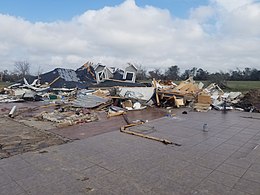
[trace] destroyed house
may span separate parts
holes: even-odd
[[[128,63],[128,65],[125,69],[123,79],[129,82],[133,82],[134,83],[136,79],[137,68],[132,64]]]
[[[98,83],[104,80],[113,78],[113,74],[112,70],[104,65],[100,64],[97,64],[94,70],[95,70],[96,79],[97,83]]]
[[[93,63],[89,62],[87,62],[79,68],[77,70],[61,68],[57,68],[49,72],[39,75],[41,84],[46,84],[47,82],[49,86],[53,88],[86,88],[93,84],[94,83],[96,83],[95,72],[94,68],[93,67]]]
[[[135,83],[136,78],[137,68],[132,64],[128,63],[126,67],[123,70],[122,68],[108,67],[104,65],[100,64],[97,64],[94,69],[95,71],[96,79],[97,83],[99,83],[109,79],[111,79],[125,81],[133,83]]]
[[[96,78],[95,71],[92,65],[92,63],[86,63],[75,71],[77,75],[80,80],[80,81],[90,83],[94,83],[96,82]]]
[[[79,69],[75,71],[71,69],[58,68],[54,69],[54,70],[40,75],[40,80],[41,84],[45,84],[47,83],[53,88],[86,88],[93,82],[95,82],[93,78],[90,78],[85,75],[82,74],[84,74],[84,70],[79,70]]]
[[[122,69],[117,68],[114,72],[113,75],[113,79],[118,80],[123,80],[124,72]]]

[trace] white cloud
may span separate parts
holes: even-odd
[[[233,11],[239,8],[243,8],[245,6],[253,3],[255,1],[253,0],[210,0],[214,3],[221,8],[223,8],[228,11]]]
[[[10,68],[16,60],[28,60],[36,71],[40,64],[45,71],[58,67],[76,68],[89,60],[117,66],[128,62],[132,62],[151,67],[165,67],[177,64],[183,69],[195,66],[199,66],[210,71],[225,70],[246,65],[253,67],[260,68],[260,25],[258,25],[260,18],[260,3],[248,0],[213,0],[206,6],[195,7],[191,10],[189,19],[182,19],[174,16],[167,10],[150,6],[138,7],[133,0],[128,0],[124,3],[114,7],[108,7],[98,10],[90,10],[81,15],[76,16],[69,21],[57,21],[50,23],[38,22],[34,23],[12,16],[0,14],[0,51],[1,69]]]
[[[237,9],[237,10],[232,12],[223,14],[222,22],[223,26],[222,28],[223,32],[228,34],[234,36],[234,35],[244,37],[246,38],[259,37],[260,33],[260,27],[259,23],[260,19],[260,3],[256,4],[252,4],[246,5]]]
[[[194,19],[200,22],[206,22],[216,14],[214,8],[210,6],[200,6],[200,7],[192,9],[190,15],[190,19]]]

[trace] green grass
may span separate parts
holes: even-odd
[[[10,83],[2,82],[0,82],[0,88],[3,88],[8,86],[9,84],[10,86]]]
[[[227,81],[227,85],[228,89],[223,89],[223,90],[228,92],[229,91],[237,91],[244,92],[248,91],[252,89],[260,89],[260,81]],[[209,85],[210,83],[210,81],[201,81],[204,83],[204,87]],[[198,82],[200,81],[195,81]]]
[[[251,89],[260,89],[260,81],[228,81],[227,83],[228,87],[232,89],[234,91],[247,91]]]
[[[260,81],[227,81],[227,85],[228,89],[223,89],[223,90],[228,92],[229,91],[237,91],[244,92],[248,91],[252,89],[260,89]],[[204,87],[208,86],[210,83],[210,81],[201,81],[204,83]],[[195,81],[198,82],[200,81]]]

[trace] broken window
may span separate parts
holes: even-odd
[[[126,80],[128,80],[132,81],[134,76],[134,73],[128,72],[126,74]]]
[[[105,80],[105,75],[103,71],[102,71],[98,73],[98,77],[101,82],[104,78]]]

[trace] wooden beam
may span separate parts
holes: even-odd
[[[157,88],[156,81],[153,77],[153,82],[155,89],[156,100],[157,106],[160,106],[160,102],[158,94],[158,89]]]

